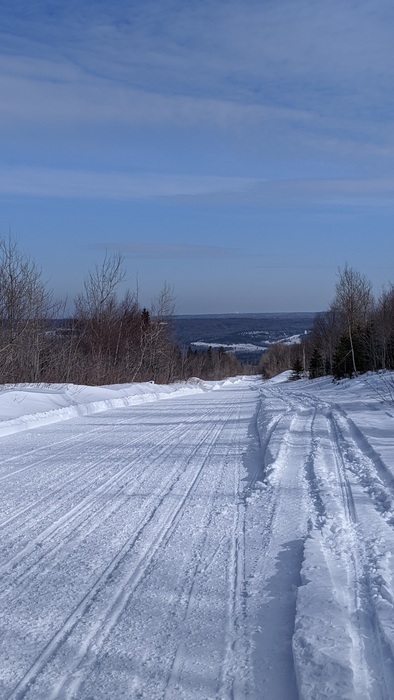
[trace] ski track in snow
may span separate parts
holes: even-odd
[[[253,377],[200,394],[172,397],[168,401],[114,409],[1,438],[0,482],[3,496],[0,508],[0,697],[15,700],[92,700],[124,698],[154,700],[390,700],[394,698],[394,447],[392,409],[371,395],[363,406],[359,396],[323,382],[264,383]]]

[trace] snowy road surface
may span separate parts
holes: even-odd
[[[112,699],[181,700],[318,700],[322,699],[383,700],[394,698],[394,565],[394,407],[372,387],[373,379],[360,379],[335,386],[328,380],[275,383],[246,378],[222,384],[210,391],[185,395],[175,392],[168,400],[104,411],[1,437],[0,574],[0,699],[89,700]]]

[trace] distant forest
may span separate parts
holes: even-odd
[[[376,299],[373,294],[371,282],[358,271],[346,264],[339,272],[334,297],[327,311],[317,314],[314,320],[312,331],[300,345],[287,346],[280,343],[271,346],[261,358],[260,369],[264,376],[270,377],[288,369],[293,369],[292,378],[299,378],[304,375],[314,378],[331,374],[335,380],[369,371],[394,370],[394,285],[390,284]]]
[[[128,290],[120,296],[125,276],[124,262],[121,254],[105,255],[102,264],[87,272],[81,292],[75,297],[73,313],[70,318],[64,318],[66,302],[56,300],[43,281],[40,269],[32,259],[20,251],[14,237],[0,239],[0,383],[68,383],[95,385],[151,381],[167,383],[196,376],[207,379],[220,379],[228,376],[256,372],[257,368],[245,367],[232,355],[221,349],[209,349],[205,351],[181,350],[174,339],[172,324],[174,300],[171,288],[165,284],[149,309],[140,307],[138,293]]]

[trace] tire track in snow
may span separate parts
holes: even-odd
[[[86,479],[92,475],[96,482],[101,482],[96,492],[102,493],[113,484],[120,480],[140,462],[138,454],[132,463],[128,457],[122,460],[126,466],[113,474],[113,464],[117,455],[121,453],[122,448],[116,447],[107,451],[100,459],[86,460],[89,466],[82,471],[65,480],[54,490],[49,490],[46,495],[34,503],[22,509],[0,524],[3,528],[2,542],[6,541],[7,528],[11,528],[8,543],[8,549],[18,547],[18,538],[23,541],[14,557],[7,554],[11,566],[16,564],[22,555],[36,551],[37,556],[41,552],[45,539],[52,536],[56,529],[56,525],[51,520],[56,511],[61,510],[58,519],[59,527],[67,527],[67,512],[74,518],[78,517],[79,508],[83,514],[95,496],[92,492],[92,483]],[[154,444],[154,450],[181,431],[180,426],[176,425],[163,436],[162,428],[147,429],[143,435],[130,441],[127,447],[132,448],[138,445],[145,434]],[[81,502],[67,511],[67,502],[74,504],[77,497]],[[18,518],[29,512],[29,516],[24,522],[18,523]],[[139,479],[141,470],[132,474],[135,479]],[[69,489],[73,485],[78,485],[79,491]],[[67,498],[54,498],[67,492]],[[105,467],[104,472],[97,470],[101,464]],[[183,423],[187,428],[187,420]],[[25,539],[24,543],[22,538],[25,533]],[[35,511],[40,506],[42,510]],[[8,566],[6,561],[4,569]],[[111,474],[107,477],[108,470]],[[49,525],[44,527],[49,520]],[[66,474],[70,471],[65,469]],[[207,416],[211,415],[209,410]]]
[[[212,524],[217,492],[229,466],[227,458],[231,455],[234,460],[234,453],[237,454],[237,449],[231,444],[231,453],[227,446],[228,453],[226,458],[220,459],[220,470],[217,474],[216,482],[212,493],[212,497],[206,510],[210,512],[198,547],[199,555],[192,576],[181,626],[186,629],[191,622],[193,610],[196,604],[195,598],[197,585],[200,577],[205,575],[212,566],[218,553],[225,545],[227,540],[230,539],[230,549],[233,550],[233,541],[234,535],[232,531],[229,539],[227,533],[223,534],[214,550],[210,555],[204,566],[200,566],[204,556],[205,549],[209,543],[209,539],[212,535],[210,531]],[[178,697],[182,683],[184,672],[184,668],[188,655],[184,638],[177,645],[162,700],[167,700]],[[227,605],[228,626],[231,630],[235,623],[234,613],[236,606],[233,600],[234,594],[231,590],[231,605]],[[234,473],[234,502],[238,502],[240,480],[239,469]],[[221,432],[225,431],[227,424],[234,418],[232,413],[226,421]],[[224,666],[227,666],[228,644],[226,644]],[[238,410],[236,422],[238,422],[239,412]],[[229,584],[232,577],[228,577]],[[238,504],[236,509],[238,513]]]
[[[261,472],[261,461],[255,457],[254,469],[248,469],[248,476],[244,485],[244,453],[242,449],[242,438],[238,429],[235,442],[233,433],[226,441],[226,452],[220,463],[225,466],[226,490],[230,497],[231,507],[223,533],[201,569],[197,566],[182,624],[186,627],[191,638],[209,634],[200,617],[206,606],[206,600],[202,594],[204,588],[201,581],[213,566],[220,567],[223,572],[221,588],[217,591],[220,596],[224,635],[221,661],[214,674],[214,660],[206,659],[203,667],[204,680],[193,697],[230,699],[235,698],[239,700],[254,695],[251,665],[251,641],[247,623],[245,555],[245,518],[246,498],[251,489],[256,471]],[[164,700],[176,700],[190,696],[184,690],[190,677],[198,677],[198,663],[192,663],[192,649],[196,650],[191,640],[186,635],[177,646],[164,695],[156,695]],[[256,414],[251,425],[256,429]],[[205,539],[208,534],[212,539],[212,533],[207,529]],[[215,488],[220,489],[220,480]],[[237,417],[236,424],[242,419]]]
[[[57,450],[60,445],[69,445],[72,451],[74,448],[75,439],[76,440],[83,436],[85,444],[95,441],[95,435],[100,432],[101,427],[97,427],[91,431],[89,436],[86,440],[86,433],[83,431],[69,437],[54,441],[51,447]],[[11,479],[17,475],[38,466],[40,466],[51,459],[53,455],[49,454],[47,457],[41,458],[22,467],[19,467],[4,474],[0,475],[0,483]],[[35,448],[26,452],[21,456],[20,454],[5,458],[1,465],[1,471],[5,471],[5,466],[16,461],[20,462],[31,458],[31,456],[48,450],[48,445]],[[2,438],[2,443],[4,447],[4,438]]]
[[[55,501],[55,508],[57,505],[55,497],[63,493],[66,487],[79,482],[83,483],[81,487],[87,489],[91,487],[88,481],[86,484],[86,479],[92,475],[97,475],[97,467],[101,464],[107,464],[109,455],[113,457],[119,451],[116,447],[104,456],[93,460],[89,459],[89,451],[84,440],[84,446],[87,456],[84,469],[63,481],[54,489],[46,489],[45,495],[36,501],[10,515],[0,523],[0,528],[4,528],[15,522],[18,518],[27,513],[31,513],[31,518],[25,524],[25,529],[30,531],[32,522],[37,522],[40,513],[34,514],[31,512],[40,505],[44,506],[41,513],[45,518],[48,514],[47,502]],[[63,477],[64,473],[68,473],[68,470],[63,467],[67,464],[66,458],[67,454],[67,450],[62,450],[60,454],[62,458],[61,466],[51,478],[55,480],[58,484],[58,476]],[[44,460],[36,462],[25,468],[41,467],[43,463],[53,461],[53,452],[51,446],[49,455]],[[75,454],[75,443],[74,441],[69,450],[71,454]],[[95,437],[87,440],[87,446],[89,448],[89,443],[94,443],[97,438]],[[91,432],[98,434],[102,431],[102,427]],[[135,440],[130,443],[131,448],[137,441]],[[153,431],[160,435],[160,429]],[[86,432],[78,435],[80,437],[86,435]],[[48,451],[48,445],[44,448]],[[54,446],[56,449],[56,442]]]
[[[176,511],[175,516],[155,547],[152,555],[138,580],[134,580],[134,573],[130,581],[132,585],[130,590],[126,592],[124,585],[121,595],[121,605],[116,607],[115,616],[106,617],[99,630],[89,642],[88,650],[79,662],[78,666],[74,673],[74,679],[70,680],[70,673],[65,681],[66,689],[62,688],[61,692],[54,695],[50,700],[70,700],[78,697],[80,689],[88,672],[97,661],[97,656],[121,617],[134,594],[138,586],[147,575],[150,568],[154,567],[157,554],[163,549],[170,540],[187,504],[202,478],[204,473],[204,468],[214,451],[220,436],[225,429],[227,424],[232,420],[236,409],[233,409],[226,420],[221,425],[217,426],[213,434],[205,434],[204,440],[195,447],[194,453],[197,457],[203,443],[205,453],[191,484]],[[186,577],[185,585],[180,593],[180,598],[187,600],[185,612],[183,616],[183,624],[185,625],[193,607],[193,591],[200,574],[200,564],[207,541],[213,513],[214,493],[204,507],[204,513],[209,515],[200,537],[193,550],[197,555],[197,563],[193,568],[192,575]],[[168,697],[171,686],[181,682],[182,674],[181,648],[175,651],[172,667],[168,678],[164,697]],[[217,473],[216,478],[217,486],[220,482],[220,476],[223,475],[224,463]],[[79,667],[83,668],[84,676],[78,674]],[[174,617],[178,616],[174,609]],[[180,604],[179,598],[176,607]]]
[[[333,441],[339,470],[345,484],[346,502],[350,504],[349,515],[353,525],[355,545],[351,553],[356,577],[355,592],[357,625],[360,638],[360,644],[370,676],[369,688],[364,696],[370,700],[371,696],[371,686],[375,686],[376,697],[388,700],[394,698],[394,654],[384,638],[384,631],[381,627],[373,593],[373,579],[370,572],[377,569],[376,562],[371,558],[368,533],[363,532],[362,527],[358,527],[358,515],[347,473],[354,471],[353,458],[349,459],[349,453],[344,447],[343,422],[338,420],[338,414],[334,411],[329,414],[333,437]],[[371,461],[362,450],[358,448],[360,461],[367,459]]]
[[[262,492],[255,504],[262,516],[261,528],[263,536],[261,553],[247,587],[257,628],[254,638],[254,648],[253,660],[256,687],[268,698],[285,698],[289,700],[299,700],[291,641],[295,625],[296,607],[295,593],[301,582],[300,573],[303,557],[303,544],[308,532],[308,519],[311,508],[310,486],[306,476],[306,467],[313,448],[311,444],[311,427],[315,412],[297,400],[287,401],[281,418],[275,426],[270,437],[273,460],[270,465],[267,476],[267,490]]]
[[[56,488],[47,490],[49,485],[45,482],[45,496],[23,508],[0,522],[0,528],[12,523],[23,514],[48,501],[53,501],[55,496],[63,492],[65,487],[77,482],[81,481],[83,487],[87,488],[90,484],[86,482],[86,478],[96,474],[97,479],[101,475],[96,473],[98,465],[110,463],[108,457],[114,457],[119,451],[117,446],[107,451],[104,457],[89,459],[89,445],[97,442],[97,437],[103,430],[102,425],[86,434],[86,430],[77,434],[77,438],[83,437],[84,452],[86,452],[86,459],[84,463],[84,468],[62,482],[58,486],[59,478],[64,479],[64,474],[68,474],[66,467],[70,462],[70,458],[80,457],[80,453],[76,453],[74,440],[68,451],[63,450],[59,453],[62,459],[61,464],[54,473],[44,473],[43,478],[50,479],[56,482]],[[48,456],[43,460],[35,462],[27,468],[40,468],[43,463],[53,461],[53,453],[57,443],[50,447],[46,445],[44,449],[49,450]],[[146,436],[154,438],[162,435],[162,428],[149,426],[145,432]],[[125,426],[118,421],[112,429],[112,438],[116,441],[116,434]],[[135,446],[144,436],[144,434],[130,440],[129,447]],[[178,430],[180,426],[174,426],[172,433]],[[44,507],[42,511],[44,515],[49,511]],[[34,484],[37,487],[37,479],[35,475]],[[34,520],[38,519],[36,513]],[[30,521],[27,528],[30,528]],[[68,452],[70,455],[67,460]]]
[[[161,490],[159,494],[154,494],[156,503],[147,514],[139,529],[123,546],[62,626],[47,644],[39,656],[9,696],[10,700],[23,698],[61,648],[65,644],[80,622],[83,622],[82,650],[72,663],[67,662],[67,675],[48,697],[72,697],[82,679],[77,676],[72,680],[69,690],[70,673],[77,671],[82,665],[87,663],[87,658],[93,645],[100,646],[117,622],[131,594],[142,580],[156,552],[170,530],[174,527],[185,502],[190,495],[202,471],[210,450],[222,428],[213,422],[207,432],[205,427],[200,440],[194,447],[183,469],[169,487]],[[137,542],[141,542],[145,530],[154,520],[160,509],[166,502],[195,455],[204,444],[206,455],[202,463],[198,465],[192,476],[185,494],[176,506],[163,515],[158,527],[154,531],[134,566],[122,576],[122,568],[127,567],[127,556],[132,554]],[[96,622],[93,621],[90,633],[86,634],[87,617],[93,606],[104,604],[104,613],[99,613]],[[115,590],[108,602],[108,587],[114,586]],[[121,578],[120,582],[115,586],[116,577]]]
[[[333,419],[336,425],[342,451],[346,456],[346,466],[356,477],[370,497],[375,507],[387,524],[394,529],[394,476],[358,428],[345,412],[336,408],[333,412]]]
[[[31,539],[32,523],[37,524],[36,516],[25,523],[23,528],[15,531],[16,535],[20,536],[23,532],[29,532],[28,543],[0,566],[0,576],[4,576],[8,572],[13,571],[24,558],[33,555],[38,559],[29,567],[22,572],[23,579],[30,575],[34,569],[41,566],[45,557],[50,556],[62,546],[67,535],[67,529],[76,520],[76,526],[72,529],[77,529],[86,522],[86,518],[78,519],[87,513],[89,518],[92,511],[92,507],[102,500],[103,495],[120,481],[119,494],[124,490],[124,483],[131,474],[139,490],[152,475],[156,462],[163,458],[165,453],[170,452],[171,446],[150,462],[149,471],[147,471],[143,461],[155,454],[162,445],[166,446],[169,438],[186,429],[176,426],[164,436],[162,430],[152,431],[150,436],[154,442],[149,450],[144,453],[136,455],[134,459],[130,461],[129,457],[124,458],[125,466],[100,484],[92,494],[91,487],[85,487],[89,494],[54,522],[38,534],[35,538]],[[100,463],[111,463],[116,455],[124,450],[124,446],[109,451],[99,460],[94,462],[89,470],[95,472]],[[61,537],[59,545],[50,548],[42,553],[42,548],[47,540],[51,540],[56,536]],[[18,582],[13,578],[10,582],[4,581],[7,588],[12,587]],[[51,515],[57,508],[57,504],[52,508],[46,509],[45,516]],[[72,493],[68,496],[71,502],[75,502],[76,494]],[[140,439],[129,442],[128,447],[133,447]],[[92,517],[97,517],[99,512],[92,512]],[[64,484],[58,491],[63,492]],[[0,593],[4,595],[4,585]],[[193,432],[194,427],[188,429]],[[82,533],[81,540],[86,533]],[[47,499],[51,499],[52,493]],[[161,438],[157,439],[158,434]]]
[[[311,399],[310,403],[315,405],[317,413],[312,429],[315,448],[313,458],[313,487],[319,496],[317,505],[318,521],[313,524],[318,530],[318,535],[311,531],[311,540],[306,541],[306,556],[302,572],[305,587],[300,588],[297,604],[297,619],[295,637],[293,642],[299,686],[306,700],[311,700],[317,696],[328,700],[339,693],[358,700],[388,700],[391,696],[386,683],[381,641],[376,624],[371,618],[371,588],[365,585],[365,568],[369,565],[365,538],[361,537],[356,506],[347,473],[348,468],[342,440],[335,416],[327,405]],[[324,595],[333,597],[330,615],[327,620],[321,621],[313,607],[313,601]],[[324,587],[321,579],[314,576],[323,568],[327,567],[327,577],[323,577]],[[321,636],[324,640],[325,654],[321,650]]]
[[[340,446],[338,429],[331,410],[328,414],[329,437],[333,453],[337,477],[341,492],[343,510],[348,542],[341,542],[341,550],[340,555],[345,566],[348,580],[347,586],[342,589],[342,594],[348,597],[347,605],[349,624],[349,631],[353,644],[353,656],[352,660],[354,685],[356,692],[360,698],[369,698],[369,689],[372,685],[375,671],[371,666],[374,657],[373,650],[374,642],[370,638],[371,630],[360,611],[364,606],[362,593],[360,586],[362,553],[359,548],[361,544],[358,540],[357,526],[357,516],[352,491],[346,473],[346,466]],[[330,572],[333,576],[333,568]]]
[[[243,502],[238,499],[238,503],[234,511],[230,537],[230,548],[227,575],[227,624],[225,650],[225,654],[220,685],[218,689],[217,697],[230,700],[246,698],[248,685],[245,675],[248,645],[245,641],[244,625],[245,621],[245,607],[246,584],[244,551],[245,553],[244,526],[245,515]],[[239,492],[240,475],[236,472],[234,476],[234,489],[235,499],[237,499]]]
[[[198,547],[199,554],[188,586],[189,590],[183,616],[179,624],[180,628],[185,630],[193,628],[193,620],[201,603],[198,599],[198,586],[212,567],[220,552],[226,568],[224,585],[226,598],[224,603],[225,623],[223,657],[217,669],[216,689],[215,696],[222,699],[229,698],[246,698],[250,672],[248,662],[250,642],[244,630],[245,620],[244,598],[245,592],[244,547],[244,501],[240,493],[241,483],[241,447],[239,437],[234,445],[231,441],[233,433],[227,443],[225,454],[220,454],[219,460],[220,468],[216,475],[209,507],[209,516]],[[163,700],[168,700],[180,698],[192,665],[188,648],[190,641],[187,636],[177,644],[163,695]],[[209,547],[212,536],[211,528],[215,509],[214,504],[226,478],[231,489],[229,494],[232,514],[229,533],[225,532],[207,558],[203,556],[205,549]],[[224,424],[221,433],[225,432],[227,424],[235,419],[231,414]],[[235,423],[239,422],[240,412],[238,408]],[[231,480],[227,477],[230,470]],[[206,563],[200,565],[204,558]]]

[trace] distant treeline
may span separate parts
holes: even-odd
[[[171,288],[165,284],[149,309],[140,307],[137,292],[126,291],[121,297],[119,291],[126,276],[122,256],[106,254],[102,263],[87,273],[82,290],[75,298],[73,315],[59,324],[54,321],[64,316],[65,302],[56,301],[42,280],[41,272],[34,261],[20,251],[16,242],[12,237],[0,240],[0,383],[41,382],[46,383],[107,384],[152,381],[166,383],[195,376],[208,379],[219,379],[244,373],[252,368],[245,367],[232,355],[221,349],[198,352],[181,350],[174,339],[171,319],[174,307],[174,300]]]
[[[373,294],[371,281],[354,269],[346,265],[339,272],[334,298],[327,311],[316,314],[311,333],[298,345],[289,346],[279,343],[270,347],[262,357],[260,363],[260,369],[264,376],[269,377],[288,369],[293,369],[293,377],[298,378],[305,372],[311,379],[330,374],[336,379],[354,376],[361,373],[394,368],[394,285],[390,284],[376,299]]]

